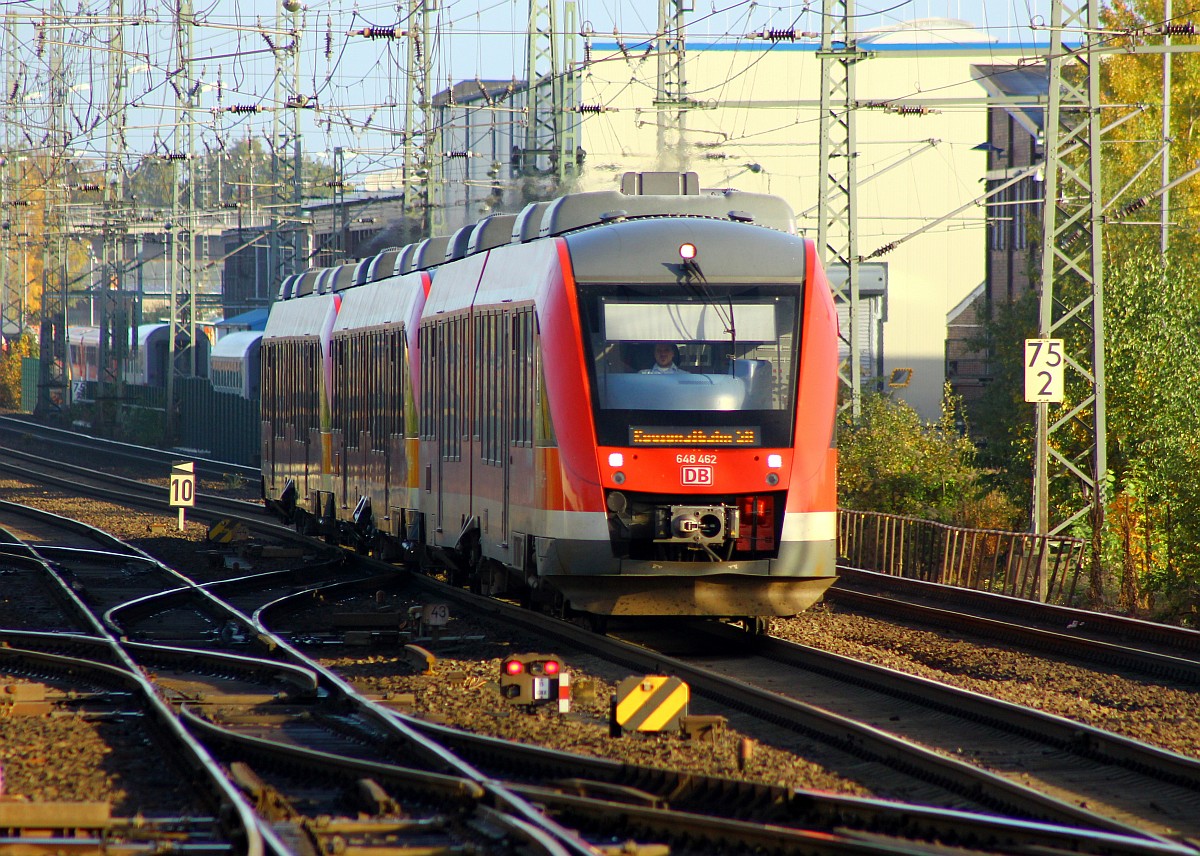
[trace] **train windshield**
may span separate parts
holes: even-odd
[[[600,445],[777,446],[791,445],[798,356],[800,304],[797,289],[774,285],[724,287],[708,284],[702,296],[674,285],[580,286],[580,304]]]

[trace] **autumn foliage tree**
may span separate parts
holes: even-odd
[[[1159,236],[1161,165],[1159,154],[1163,147],[1163,55],[1117,51],[1105,57],[1102,69],[1104,124],[1112,127],[1106,132],[1103,151],[1104,198],[1115,202],[1105,234],[1105,249],[1114,261],[1138,248],[1157,252]],[[1200,115],[1193,106],[1200,102],[1200,67],[1191,53],[1175,55],[1171,64],[1170,119],[1169,175],[1173,178],[1185,175],[1196,167],[1196,147],[1200,140]],[[1103,27],[1116,33],[1129,33],[1121,42],[1133,45],[1161,45],[1161,27],[1190,19],[1194,12],[1175,6],[1176,11],[1187,11],[1187,17],[1165,22],[1163,0],[1113,0],[1102,8]],[[1182,255],[1194,255],[1200,248],[1200,175],[1176,184],[1168,193],[1171,248]]]

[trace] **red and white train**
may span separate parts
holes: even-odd
[[[792,210],[780,198],[739,192],[640,195],[662,176],[626,177],[626,191],[574,194],[353,264],[289,278],[273,308],[262,340],[263,498],[299,526],[360,549],[444,563],[457,579],[485,593],[508,594],[592,615],[699,615],[741,620],[751,629],[810,607],[835,577],[837,322],[829,286],[812,242],[796,235]],[[654,347],[668,343],[677,365],[655,368]]]

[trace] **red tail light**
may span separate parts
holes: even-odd
[[[521,661],[515,659],[504,662],[504,666],[505,672],[509,675],[520,675],[524,670],[524,666]]]
[[[556,661],[552,660],[544,661],[544,673],[548,676],[554,676],[558,674],[560,669],[560,664]]]
[[[774,497],[767,495],[741,496],[738,501],[740,516],[740,536],[736,545],[738,550],[747,551],[770,551],[775,549],[775,524]]]

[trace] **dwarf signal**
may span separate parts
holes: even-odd
[[[535,654],[509,655],[501,664],[500,690],[502,696],[515,704],[531,707],[558,700],[560,712],[567,712],[569,708],[569,675],[565,672],[561,658],[554,655]]]

